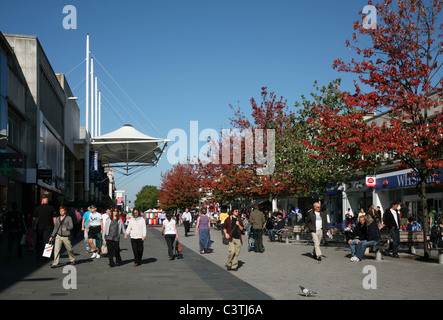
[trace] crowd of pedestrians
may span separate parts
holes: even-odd
[[[146,220],[137,208],[132,209],[132,217],[125,228],[125,214],[120,212],[118,208],[109,208],[100,213],[95,205],[90,205],[85,213],[82,209],[76,209],[69,215],[66,207],[61,206],[56,209],[49,203],[49,198],[43,197],[40,205],[35,208],[32,217],[32,222],[19,212],[15,203],[11,203],[11,210],[4,217],[3,225],[8,234],[7,255],[9,260],[16,246],[18,257],[22,255],[23,246],[32,246],[37,260],[41,259],[46,244],[53,244],[53,261],[50,267],[55,268],[59,266],[61,249],[64,246],[68,254],[69,262],[75,265],[75,255],[71,241],[72,237],[83,236],[86,253],[92,253],[90,260],[99,259],[105,254],[108,258],[110,267],[120,266],[122,259],[120,252],[120,237],[130,240],[135,267],[140,266],[142,261],[147,228]],[[200,211],[186,209],[176,214],[166,213],[161,219],[161,234],[165,238],[169,260],[174,260],[177,255],[177,248],[179,244],[177,225],[183,224],[185,237],[189,236],[192,226],[195,226],[195,233],[198,237],[199,252],[203,254],[212,253],[211,245],[215,242],[211,239],[211,232],[213,228],[221,230],[221,239],[227,246],[226,270],[235,271],[239,269],[239,258],[243,241],[242,235],[246,234],[254,239],[253,250],[257,253],[264,253],[263,237],[267,233],[270,242],[275,242],[275,234],[286,225],[283,212],[276,212],[272,216],[268,211],[262,212],[256,204],[250,214],[241,211],[236,207],[231,210],[210,216],[205,208]],[[407,220],[407,231],[421,231],[423,227],[412,217],[403,217],[398,202],[394,202],[383,214],[372,205],[367,212],[361,210],[356,218],[349,209],[342,223],[342,227],[351,255],[350,261],[359,263],[364,257],[365,251],[381,240],[381,229],[386,230],[392,240],[390,249],[394,258],[399,258],[400,237],[399,233],[405,220]],[[310,235],[313,243],[312,258],[322,261],[321,243],[325,236],[332,237],[328,217],[318,201],[304,215],[302,222]],[[443,247],[443,217],[432,215],[433,222],[430,234],[431,242],[434,247]]]

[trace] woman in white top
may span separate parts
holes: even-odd
[[[96,258],[100,258],[100,252],[102,244],[103,223],[102,216],[98,211],[97,213],[97,208],[94,204],[90,206],[91,212],[89,215],[89,221],[86,230],[88,234],[89,244],[93,254],[90,259]],[[93,243],[95,239],[95,244]]]
[[[164,236],[168,247],[169,260],[174,260],[173,247],[173,245],[176,238],[178,242],[178,235],[176,227],[176,223],[174,219],[172,219],[172,214],[167,212],[166,216],[166,220],[163,221],[162,226],[162,236]]]
[[[127,239],[128,234],[131,238],[131,244],[134,255],[134,267],[141,265],[142,255],[143,257],[143,251],[144,241],[146,237],[146,223],[144,218],[140,214],[138,209],[134,208],[132,214],[133,212],[133,218],[129,220],[128,226],[126,230],[125,239]]]

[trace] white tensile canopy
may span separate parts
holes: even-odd
[[[115,168],[124,168],[129,176],[129,170],[134,167],[147,166],[156,166],[169,140],[161,138],[155,138],[144,134],[138,131],[130,125],[127,124],[119,129],[110,133],[96,137],[91,138],[91,150],[98,151],[98,156],[103,165]]]

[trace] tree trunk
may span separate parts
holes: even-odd
[[[424,247],[424,258],[429,258],[430,256],[429,244],[428,240],[429,230],[429,223],[427,198],[426,183],[426,179],[425,177],[421,177],[420,181],[419,190],[419,194],[421,201],[421,205],[423,216],[423,225]]]

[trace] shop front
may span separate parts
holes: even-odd
[[[410,175],[411,170],[409,169],[377,175],[376,180],[375,204],[380,206],[383,212],[389,207],[393,201],[399,202],[403,207],[407,209],[407,214],[412,216],[420,222],[423,222],[423,214],[421,208],[421,201],[416,187],[418,180],[412,175]],[[427,180],[428,185],[427,194],[428,209],[435,208],[436,212],[441,214],[443,207],[443,187],[441,182],[443,181],[443,170],[438,170],[437,175],[433,177],[429,177]]]

